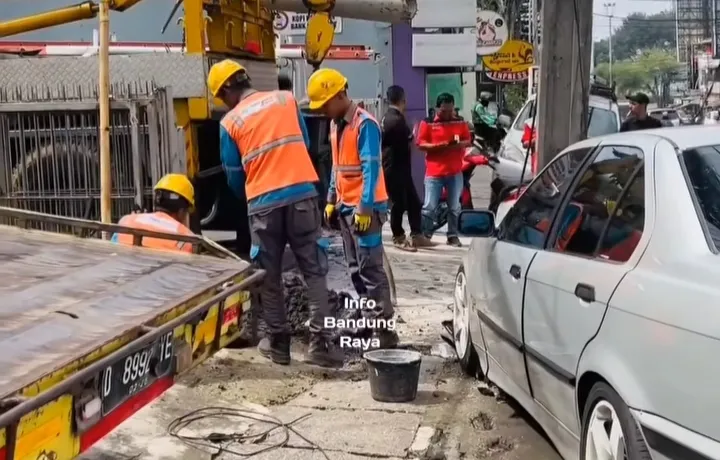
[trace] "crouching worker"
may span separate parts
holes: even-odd
[[[195,235],[189,228],[189,218],[194,206],[194,188],[189,179],[183,174],[167,174],[158,181],[154,188],[154,212],[146,213],[134,213],[125,216],[119,221],[119,225],[136,229],[181,235]],[[168,239],[143,237],[142,242],[143,247],[193,253],[192,243],[179,242]],[[126,245],[133,245],[134,236],[128,233],[115,233],[112,238],[113,242]]]
[[[310,109],[323,111],[331,118],[330,137],[333,164],[325,213],[328,220],[338,211],[346,261],[359,295],[373,301],[374,308],[362,310],[363,316],[370,320],[391,319],[394,313],[390,295],[389,283],[383,265],[382,225],[386,219],[388,202],[381,161],[381,129],[375,118],[348,98],[347,91],[347,79],[338,71],[326,68],[315,71],[309,80],[307,93],[310,100]],[[398,338],[396,333],[383,327],[373,327],[373,342],[381,348],[391,348],[397,346]],[[386,321],[377,321],[379,325]],[[367,321],[372,325],[375,321]]]
[[[262,339],[258,346],[259,352],[277,364],[289,364],[291,332],[287,317],[283,293],[282,268],[286,243],[290,246],[308,288],[308,296],[311,313],[310,329],[311,337],[307,362],[324,367],[342,367],[344,355],[331,343],[332,331],[324,329],[324,319],[330,315],[326,276],[328,271],[327,256],[328,241],[321,236],[322,214],[317,203],[317,193],[314,183],[319,181],[308,152],[308,136],[295,99],[289,91],[257,91],[252,88],[251,80],[244,67],[232,60],[225,60],[213,65],[208,76],[208,86],[213,96],[221,99],[230,110],[221,121],[220,139],[221,157],[230,187],[236,194],[247,198],[252,242],[251,259],[267,272],[260,292],[263,315],[270,336]]]

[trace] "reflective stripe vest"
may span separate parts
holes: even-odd
[[[357,107],[351,121],[343,130],[338,144],[337,127],[335,121],[331,121],[330,137],[333,165],[338,203],[355,207],[360,204],[363,184],[361,162],[358,147],[359,132],[361,123],[365,120],[369,120],[377,125],[378,123],[373,116],[362,108]],[[381,158],[376,158],[379,170],[374,199],[376,204],[388,200],[385,184],[383,169],[381,165]],[[377,152],[381,152],[380,145]]]
[[[246,178],[246,198],[250,200],[264,194],[290,186],[302,183],[313,183],[319,180],[305,144],[298,116],[298,107],[292,93],[285,91],[255,92],[244,99],[240,103],[224,116],[221,123],[238,146]]]
[[[137,229],[182,235],[195,235],[191,230],[164,212],[155,212],[153,213],[146,213],[130,214],[125,216],[120,220],[119,225]],[[192,244],[165,239],[148,237],[142,237],[142,247],[192,253],[193,249]],[[126,233],[116,233],[112,240],[120,244],[132,246],[134,238],[133,235]]]

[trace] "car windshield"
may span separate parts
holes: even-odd
[[[720,145],[690,149],[683,152],[682,156],[687,172],[687,179],[691,189],[698,201],[702,219],[706,222],[710,237],[714,244],[716,249],[720,249]]]
[[[605,135],[618,132],[619,128],[616,114],[612,110],[602,109],[604,108],[591,107],[590,109],[588,123],[588,137],[593,137]]]

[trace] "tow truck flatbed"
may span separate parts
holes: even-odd
[[[43,458],[62,460],[74,458],[172,385],[175,376],[195,365],[238,337],[242,312],[249,307],[248,286],[263,276],[246,262],[117,245],[106,241],[0,225],[0,402],[0,460],[21,460]]]

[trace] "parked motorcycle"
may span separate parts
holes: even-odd
[[[473,145],[466,150],[466,154],[463,158],[462,172],[463,178],[463,186],[460,201],[462,210],[474,209],[470,187],[470,181],[477,166],[488,166],[490,156],[486,153],[488,150],[482,137],[474,136]],[[442,191],[440,202],[433,226],[431,230],[436,231],[446,225],[449,211],[447,200],[448,194],[445,188]]]

